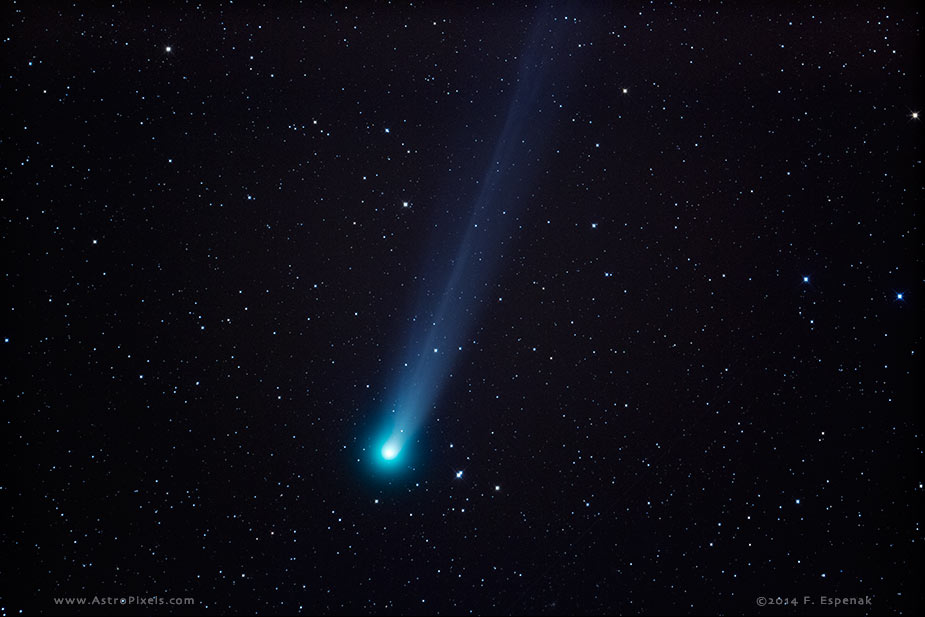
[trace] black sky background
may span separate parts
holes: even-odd
[[[56,606],[54,597],[193,596],[194,607],[160,606],[145,613],[736,614],[905,614],[921,608],[921,297],[922,119],[922,13],[911,4],[570,5],[551,10],[564,33],[538,107],[545,146],[523,164],[532,170],[496,277],[485,290],[474,331],[414,449],[413,468],[392,477],[374,473],[365,450],[392,387],[413,316],[439,292],[510,104],[525,38],[545,4],[430,4],[91,4],[11,3],[4,8],[2,178],[4,430],[2,614],[85,614],[90,608]],[[820,606],[818,596],[873,596],[873,608]],[[815,604],[760,609],[757,597],[804,597]]]

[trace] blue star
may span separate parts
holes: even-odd
[[[805,283],[809,283],[809,276],[803,276],[803,282]]]
[[[900,292],[896,294],[896,300],[901,301],[904,299],[904,294],[901,292]]]

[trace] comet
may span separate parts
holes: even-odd
[[[408,449],[427,418],[431,415],[456,361],[469,341],[474,324],[484,305],[492,299],[487,294],[502,257],[505,241],[509,239],[532,177],[537,172],[538,150],[546,138],[540,122],[552,114],[542,114],[539,105],[565,21],[545,12],[536,20],[527,37],[519,62],[517,83],[491,157],[477,190],[470,214],[463,220],[459,243],[444,266],[444,285],[426,290],[424,297],[432,299],[412,321],[412,331],[403,352],[394,391],[385,410],[383,427],[371,449],[379,467],[391,469],[407,466]],[[427,281],[439,278],[426,271],[420,279]]]

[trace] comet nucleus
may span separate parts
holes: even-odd
[[[399,454],[401,449],[401,445],[395,437],[392,437],[384,444],[381,450],[381,454],[384,459],[388,461],[394,460]]]

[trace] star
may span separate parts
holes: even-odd
[[[623,94],[627,94],[628,93],[628,89],[626,88],[622,88],[622,92]]]
[[[809,283],[809,276],[803,276],[803,279],[802,279],[804,283]]]
[[[165,47],[165,51],[168,53],[172,52],[172,47],[168,45],[168,46]]]
[[[457,479],[461,479],[463,476],[463,472],[464,471],[460,470],[456,472],[456,477]]]
[[[902,301],[904,298],[904,294],[901,292],[900,292],[896,294],[896,298],[898,301]]]
[[[919,117],[919,112],[912,112],[911,114],[911,118],[914,119],[918,119]]]

